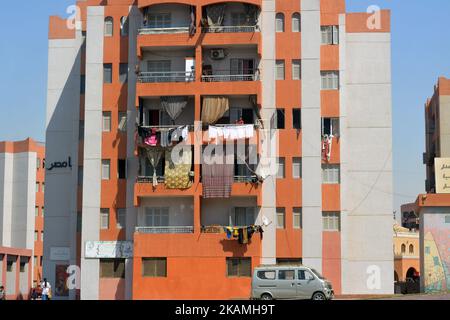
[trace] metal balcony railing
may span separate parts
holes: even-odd
[[[193,233],[194,231],[194,227],[192,226],[168,226],[164,227],[136,227],[135,229],[136,233],[149,234],[186,234]]]
[[[255,25],[256,26],[215,26],[203,27],[202,30],[203,33],[245,33],[243,32],[249,33],[253,33],[259,31],[259,26]]]
[[[153,183],[153,177],[151,176],[138,176],[137,179],[137,183]],[[165,181],[165,180],[164,176],[158,176],[157,179],[158,183],[161,183]]]
[[[247,69],[242,72],[236,72],[228,70],[215,70],[210,74],[202,74],[202,82],[223,82],[246,81],[255,81],[259,80],[259,71],[251,69]]]
[[[246,176],[241,176],[239,175],[234,177],[234,182],[237,183],[247,183],[252,182],[256,179],[257,179],[256,175]]]
[[[190,82],[195,81],[195,71],[171,71],[169,72],[143,72],[139,73],[138,77],[138,81],[142,83],[157,83],[180,82]]]
[[[138,31],[139,35],[163,34],[170,34],[185,33],[189,33],[189,26],[173,27],[168,27],[156,28],[148,26],[142,26]]]

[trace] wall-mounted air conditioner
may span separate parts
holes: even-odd
[[[225,54],[224,49],[213,49],[210,51],[210,55],[211,59],[216,60],[224,59],[225,58]]]

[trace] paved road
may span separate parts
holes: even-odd
[[[450,300],[450,293],[444,293],[442,294],[420,294],[406,295],[398,296],[390,298],[385,298],[381,300]]]

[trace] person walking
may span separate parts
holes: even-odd
[[[5,290],[3,286],[0,286],[0,300],[6,300],[6,295]]]
[[[41,285],[42,291],[42,300],[49,300],[49,298],[51,290],[51,286],[49,282],[48,282],[46,278],[45,277]]]

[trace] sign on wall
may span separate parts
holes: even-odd
[[[85,258],[92,258],[96,259],[101,258],[133,258],[133,241],[87,241],[85,245]]]
[[[450,194],[450,158],[435,158],[435,171],[436,189],[436,193],[445,193]]]

